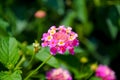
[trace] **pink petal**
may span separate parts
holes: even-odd
[[[73,48],[69,48],[69,50],[70,54],[74,55],[74,48],[72,47]]]
[[[74,41],[73,39],[72,45],[74,46],[78,46],[79,44],[79,42],[76,38]]]
[[[40,40],[45,40],[45,39],[49,34],[48,33],[44,33],[42,39]]]
[[[57,51],[57,48],[56,47],[52,47],[51,46],[50,51],[52,55],[56,55]]]
[[[41,47],[45,47],[48,46],[48,42],[44,41],[41,45],[43,46]]]
[[[57,40],[54,40],[54,39],[50,41],[49,46],[51,47],[55,47],[57,44]]]
[[[58,48],[58,52],[61,54],[65,53],[66,49],[66,47],[64,46],[59,46]]]

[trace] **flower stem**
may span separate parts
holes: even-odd
[[[32,57],[29,62],[27,66],[29,70],[29,67],[33,60],[35,56],[35,55],[36,54],[32,53]]]
[[[82,73],[84,65],[83,63],[82,63],[80,71],[80,73]]]
[[[19,69],[19,67],[25,60],[25,56],[23,55],[21,59],[17,65],[16,66],[14,70]]]
[[[93,44],[87,39],[85,38],[81,40],[81,44],[82,42],[90,52],[94,58],[95,58],[102,63],[103,63],[103,60],[101,59],[105,58],[97,52],[96,51]]]
[[[94,72],[91,72],[86,78],[85,80],[87,80],[91,77]]]
[[[27,79],[31,76],[43,66],[52,56],[51,54],[44,62],[41,63],[43,64],[41,64],[34,70],[23,80],[29,80]]]

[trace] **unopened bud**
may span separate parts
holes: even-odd
[[[33,42],[34,52],[37,53],[40,49],[40,43],[39,45],[38,41],[35,40],[34,44]]]
[[[40,10],[36,12],[34,16],[37,18],[44,18],[46,16],[46,12],[42,10]]]
[[[89,60],[85,57],[82,57],[80,60],[81,63],[87,63],[88,61]]]
[[[95,71],[97,69],[98,65],[95,63],[90,66],[91,70]]]

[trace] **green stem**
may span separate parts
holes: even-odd
[[[14,70],[19,69],[19,67],[25,60],[25,56],[23,55],[21,59],[17,65],[16,66]]]
[[[96,51],[96,50],[91,47],[95,46],[87,39],[85,37],[82,41],[81,39],[81,43],[83,43],[85,45],[92,55],[94,57],[99,61],[102,63],[103,63],[103,59],[102,61],[103,57],[104,56],[102,56],[97,52]]]
[[[32,53],[32,57],[29,62],[27,66],[29,67],[33,60],[35,56],[35,53]]]
[[[34,70],[23,80],[29,80],[27,79],[31,76],[43,66],[52,56],[51,54],[44,62],[41,63],[43,64],[41,64]]]
[[[80,73],[82,73],[84,65],[83,63],[82,63],[80,71]]]
[[[87,80],[92,76],[93,72],[93,70],[86,78],[85,80]]]

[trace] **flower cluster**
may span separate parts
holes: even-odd
[[[71,27],[64,28],[66,27],[64,26],[60,26],[57,28],[54,26],[52,26],[48,31],[48,32],[43,34],[43,36],[41,40],[43,41],[42,46],[42,47],[46,47],[46,46],[50,47],[50,51],[52,55],[56,55],[57,52],[61,54],[65,54],[63,53],[67,50],[69,50],[70,54],[72,54],[73,56],[74,52],[74,47],[79,45],[79,42],[76,38],[79,36],[74,32],[73,32]]]
[[[72,78],[69,72],[68,71],[61,68],[57,68],[59,69],[53,69],[47,72],[46,77],[47,80],[72,80]]]
[[[97,69],[96,70],[96,76],[101,78],[103,80],[116,80],[114,71],[113,71],[107,66],[103,65],[99,65]]]

